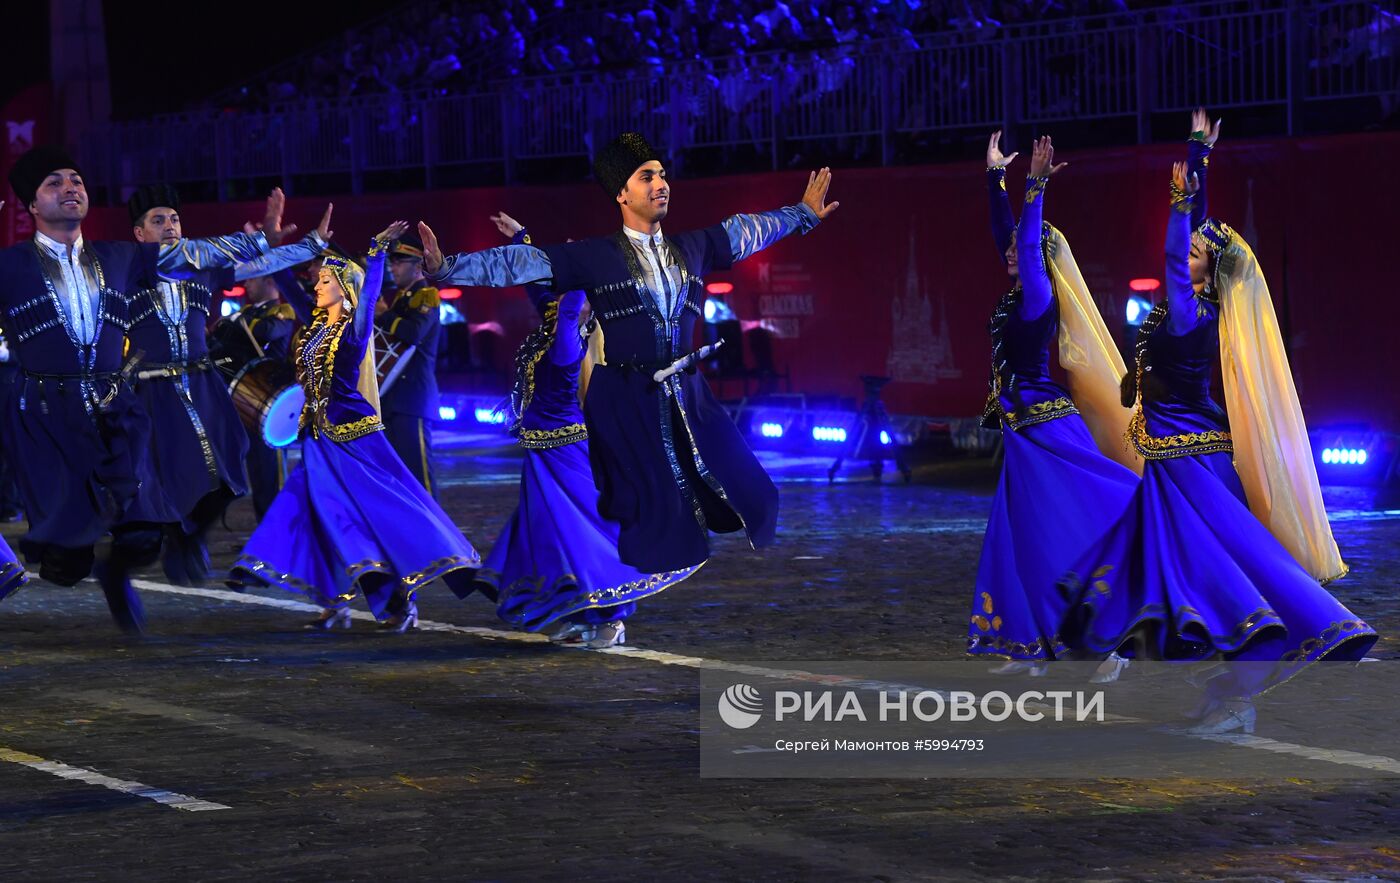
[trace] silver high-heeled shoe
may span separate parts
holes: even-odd
[[[605,649],[625,643],[625,625],[623,621],[616,621],[597,626],[593,637],[585,642],[585,646],[589,649],[596,650]]]
[[[1039,677],[1048,674],[1048,664],[1045,660],[1036,661],[1010,660],[1002,664],[989,668],[988,673],[1001,676],[1028,673],[1030,677]]]
[[[550,636],[549,640],[553,643],[568,644],[581,644],[593,639],[596,627],[588,624],[573,622],[566,623]]]
[[[1090,679],[1090,684],[1104,684],[1116,682],[1130,665],[1131,660],[1115,652],[1110,654],[1100,665]]]
[[[305,623],[305,628],[316,630],[329,631],[337,628],[348,629],[353,625],[348,606],[339,608],[324,608],[321,618]]]
[[[380,624],[382,629],[400,634],[416,630],[418,623],[418,612],[415,601],[409,600],[403,609]]]
[[[1222,734],[1241,729],[1247,734],[1254,734],[1257,717],[1256,710],[1251,700],[1246,699],[1225,701],[1200,724],[1187,730],[1188,735],[1213,735]]]

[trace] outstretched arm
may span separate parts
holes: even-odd
[[[799,204],[767,212],[748,214],[736,214],[725,219],[722,224],[729,241],[732,260],[737,262],[745,259],[796,232],[804,234],[831,215],[839,206],[839,202],[825,203],[831,180],[830,168],[824,168],[817,172],[811,173],[803,199]]]
[[[419,229],[425,252],[423,267],[427,277],[436,283],[495,288],[512,287],[533,282],[549,283],[553,276],[548,254],[532,245],[508,245],[472,252],[444,256],[434,233],[426,223],[420,222]]]
[[[254,259],[235,263],[233,275],[236,282],[260,276],[272,275],[284,269],[308,262],[318,256],[330,241],[332,234],[329,227],[333,205],[328,204],[318,227],[299,242],[291,245],[277,247]],[[245,224],[245,232],[249,229]]]
[[[278,246],[296,230],[296,225],[282,226],[282,216],[286,199],[280,188],[274,188],[267,200],[264,219],[260,230],[204,239],[182,239],[170,244],[159,246],[155,260],[156,275],[170,279],[189,279],[199,271],[232,266],[240,261],[248,261],[266,253],[270,247]]]

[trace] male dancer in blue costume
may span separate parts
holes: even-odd
[[[150,476],[149,423],[132,394],[123,352],[132,299],[163,276],[174,278],[255,258],[281,237],[282,193],[273,191],[263,232],[175,242],[166,245],[85,241],[80,228],[90,205],[78,164],[59,148],[40,145],[18,159],[8,175],[14,191],[35,220],[35,237],[0,252],[0,322],[24,369],[4,405],[2,437],[11,457],[23,466],[18,475],[30,526],[21,546],[27,558],[38,563],[42,578],[63,585],[74,585],[93,570],[95,542],[109,530],[113,536],[111,552],[98,571],[115,619],[126,631],[139,632],[145,622],[140,603],[126,578],[130,568],[152,561],[159,552],[160,526],[131,517],[141,483]]]
[[[445,258],[430,227],[420,223],[427,276],[438,283],[505,288],[538,281],[553,291],[584,290],[604,333],[605,359],[592,373],[584,408],[601,515],[622,525],[617,548],[622,561],[646,573],[676,572],[703,563],[709,556],[707,529],[722,532],[745,531],[754,549],[770,544],[774,536],[778,504],[776,488],[693,365],[658,381],[660,373],[688,355],[704,297],[703,274],[725,269],[793,233],[809,231],[840,205],[825,203],[832,173],[826,168],[811,175],[800,204],[764,213],[734,215],[713,226],[672,236],[661,233],[673,191],[658,153],[637,133],[626,133],[598,152],[594,175],[621,211],[622,229],[611,235],[544,247],[515,244]]]
[[[176,584],[200,584],[208,577],[210,566],[204,535],[232,500],[249,492],[244,465],[248,442],[246,432],[232,402],[224,376],[214,370],[205,333],[215,294],[249,278],[263,276],[317,258],[325,244],[331,210],[328,206],[320,226],[301,242],[276,248],[264,256],[227,267],[201,271],[185,279],[160,278],[155,287],[140,292],[131,304],[130,350],[145,353],[137,369],[135,389],[152,426],[153,482],[141,489],[142,518],[166,525],[165,575]],[[167,184],[139,188],[127,202],[136,242],[168,245],[183,239],[179,193]],[[285,238],[294,225],[282,231]]]

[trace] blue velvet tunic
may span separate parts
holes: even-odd
[[[78,264],[96,298],[93,334],[87,341],[68,314],[55,285],[61,280],[57,263],[32,240],[0,251],[0,321],[24,369],[3,403],[4,441],[12,461],[23,466],[16,473],[31,527],[24,540],[28,546],[90,547],[113,523],[163,519],[137,499],[140,486],[154,480],[149,449],[150,422],[128,383],[121,378],[125,337],[131,326],[133,300],[161,277],[182,278],[255,257],[268,249],[261,233],[180,242],[165,246],[119,242],[84,242]]]
[[[433,279],[462,285],[500,287],[541,282],[554,291],[583,289],[604,332],[606,363],[594,368],[584,406],[592,467],[603,517],[621,524],[618,548],[621,561],[646,573],[675,572],[704,563],[709,553],[707,533],[745,531],[753,548],[773,542],[778,510],[778,491],[701,375],[692,371],[675,373],[662,385],[652,380],[653,373],[690,352],[704,297],[703,276],[712,270],[721,270],[796,231],[806,232],[819,222],[814,212],[802,205],[759,214],[732,216],[720,225],[676,235],[649,236],[666,278],[653,282],[626,233],[540,248],[519,244],[448,257]]]

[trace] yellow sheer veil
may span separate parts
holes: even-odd
[[[324,256],[323,265],[333,273],[340,284],[352,312],[357,308],[366,277],[364,269],[356,262],[329,253]],[[374,409],[376,415],[382,415],[377,378],[373,327],[371,327],[364,356],[359,367],[358,390]]]
[[[1121,404],[1120,382],[1126,370],[1124,361],[1081,274],[1067,240],[1059,230],[1046,222],[1043,237],[1047,269],[1051,277],[1059,308],[1059,363],[1068,374],[1071,397],[1103,454],[1141,475],[1144,461],[1134,448],[1123,442],[1133,411]]]
[[[1223,246],[1217,249],[1214,281],[1220,302],[1219,320],[1222,374],[1236,467],[1253,513],[1312,576],[1324,582],[1345,575],[1347,569],[1333,536],[1322,499],[1311,447],[1269,290],[1254,253],[1239,235],[1222,223],[1210,221],[1222,235]]]

